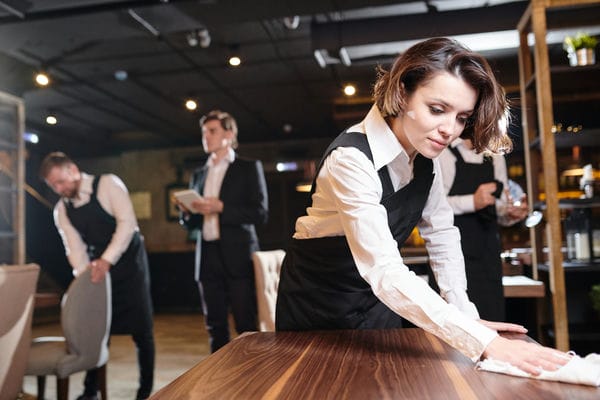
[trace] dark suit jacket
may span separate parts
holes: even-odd
[[[266,223],[268,218],[268,194],[262,165],[261,161],[239,158],[236,153],[235,161],[227,168],[220,191],[219,198],[224,204],[223,212],[219,215],[220,237],[225,265],[229,276],[236,277],[249,277],[253,276],[251,256],[252,252],[259,250],[259,245],[255,225]],[[202,230],[203,217],[199,214],[193,214],[186,218],[182,217],[180,221],[188,230],[199,229],[196,246],[195,263],[195,280],[199,280],[201,264]],[[191,177],[189,187],[203,194],[204,184],[208,170],[208,165],[196,169]]]

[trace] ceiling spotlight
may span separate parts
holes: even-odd
[[[326,52],[326,50],[319,49],[315,49],[313,54],[318,64],[321,68],[325,68],[327,66],[327,62],[323,53],[324,52]]]
[[[48,115],[46,118],[46,123],[50,125],[56,125],[58,121],[56,117],[53,115]]]
[[[185,101],[185,106],[187,110],[193,111],[197,109],[197,102],[192,99],[189,99]]]
[[[349,55],[345,47],[341,47],[338,52],[340,60],[343,65],[348,67],[349,66],[351,65],[351,60]]]
[[[199,42],[200,47],[203,48],[207,48],[210,46],[211,42],[211,37],[209,32],[208,29],[204,28],[197,31],[197,35]]]
[[[298,28],[300,21],[300,17],[297,15],[289,17],[284,17],[283,20],[284,25],[287,29],[294,30]]]
[[[347,84],[343,89],[345,95],[348,96],[353,96],[356,92],[356,88],[355,86],[351,84]]]
[[[187,34],[186,33],[186,38],[187,42],[190,47],[194,47],[198,45],[198,38],[197,31],[192,31]]]
[[[235,66],[236,67],[240,65],[241,63],[241,61],[240,57],[236,56],[231,56],[228,61],[231,66]]]
[[[50,80],[47,74],[43,72],[38,72],[35,77],[35,81],[38,85],[43,86],[47,86],[50,82]]]

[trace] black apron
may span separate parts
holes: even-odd
[[[402,326],[402,318],[386,306],[374,295],[370,286],[359,274],[345,236],[298,240],[294,239],[286,254],[281,270],[276,311],[276,330],[360,329],[373,329],[396,328]],[[433,181],[433,162],[418,154],[414,162],[414,178],[408,185],[395,193],[386,166],[380,169],[378,173],[383,186],[383,193],[381,204],[387,209],[389,229],[400,246],[406,240],[420,219]],[[372,161],[373,157],[365,134],[343,131],[326,150],[317,169],[313,183],[313,193],[316,186],[316,178],[326,157],[337,147],[357,147]]]
[[[476,306],[482,319],[497,321],[505,321],[505,302],[503,292],[502,279],[501,246],[495,206],[491,205],[473,213],[455,215],[454,224],[459,228],[461,235],[461,247],[464,254],[469,298]],[[456,172],[454,181],[448,195],[459,195],[474,194],[480,184],[494,182],[494,170],[492,158],[485,157],[483,164],[466,163],[457,148],[448,147],[456,157]]]
[[[152,329],[152,309],[150,291],[149,272],[147,256],[144,246],[142,237],[139,232],[135,232],[128,247],[117,263],[110,268],[112,287],[112,315],[111,334],[129,334],[145,332]],[[94,177],[93,188],[89,203],[77,208],[68,203],[66,208],[68,217],[72,224],[76,228],[87,247],[88,254],[91,260],[99,258],[108,246],[116,229],[116,220],[102,208],[97,198],[97,193],[99,177]]]

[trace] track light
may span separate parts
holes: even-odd
[[[207,48],[210,46],[211,42],[211,37],[209,32],[208,29],[204,28],[197,31],[197,35],[199,42],[199,44],[201,48]]]
[[[197,46],[199,41],[198,40],[197,32],[195,31],[191,31],[193,32],[189,32],[186,36],[186,40],[189,46],[191,47],[195,47]]]
[[[326,52],[326,50],[319,49],[315,49],[313,54],[314,54],[315,59],[320,67],[324,69],[327,65],[327,61],[325,59],[325,55],[324,57],[323,52]]]
[[[345,47],[341,47],[338,52],[340,60],[343,65],[348,67],[349,66],[351,65],[351,60],[349,55]]]
[[[300,17],[297,15],[289,17],[284,17],[283,20],[284,25],[287,29],[294,30],[298,28],[300,21]]]
[[[186,41],[190,47],[195,47],[199,45],[202,48],[208,48],[211,43],[211,37],[209,32],[207,28],[203,28],[199,30],[194,30],[186,34]]]

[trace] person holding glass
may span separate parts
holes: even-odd
[[[448,201],[454,213],[454,225],[459,229],[461,237],[461,247],[465,260],[468,295],[478,309],[480,317],[488,320],[505,321],[505,303],[502,280],[503,272],[500,254],[502,250],[500,235],[500,226],[510,226],[524,219],[528,212],[527,201],[523,193],[514,198],[510,193],[505,157],[501,154],[475,151],[471,139],[459,137],[451,143],[447,149],[442,152],[439,158],[442,174],[443,187],[448,196]],[[502,118],[499,123],[499,129],[506,130],[507,118]]]

